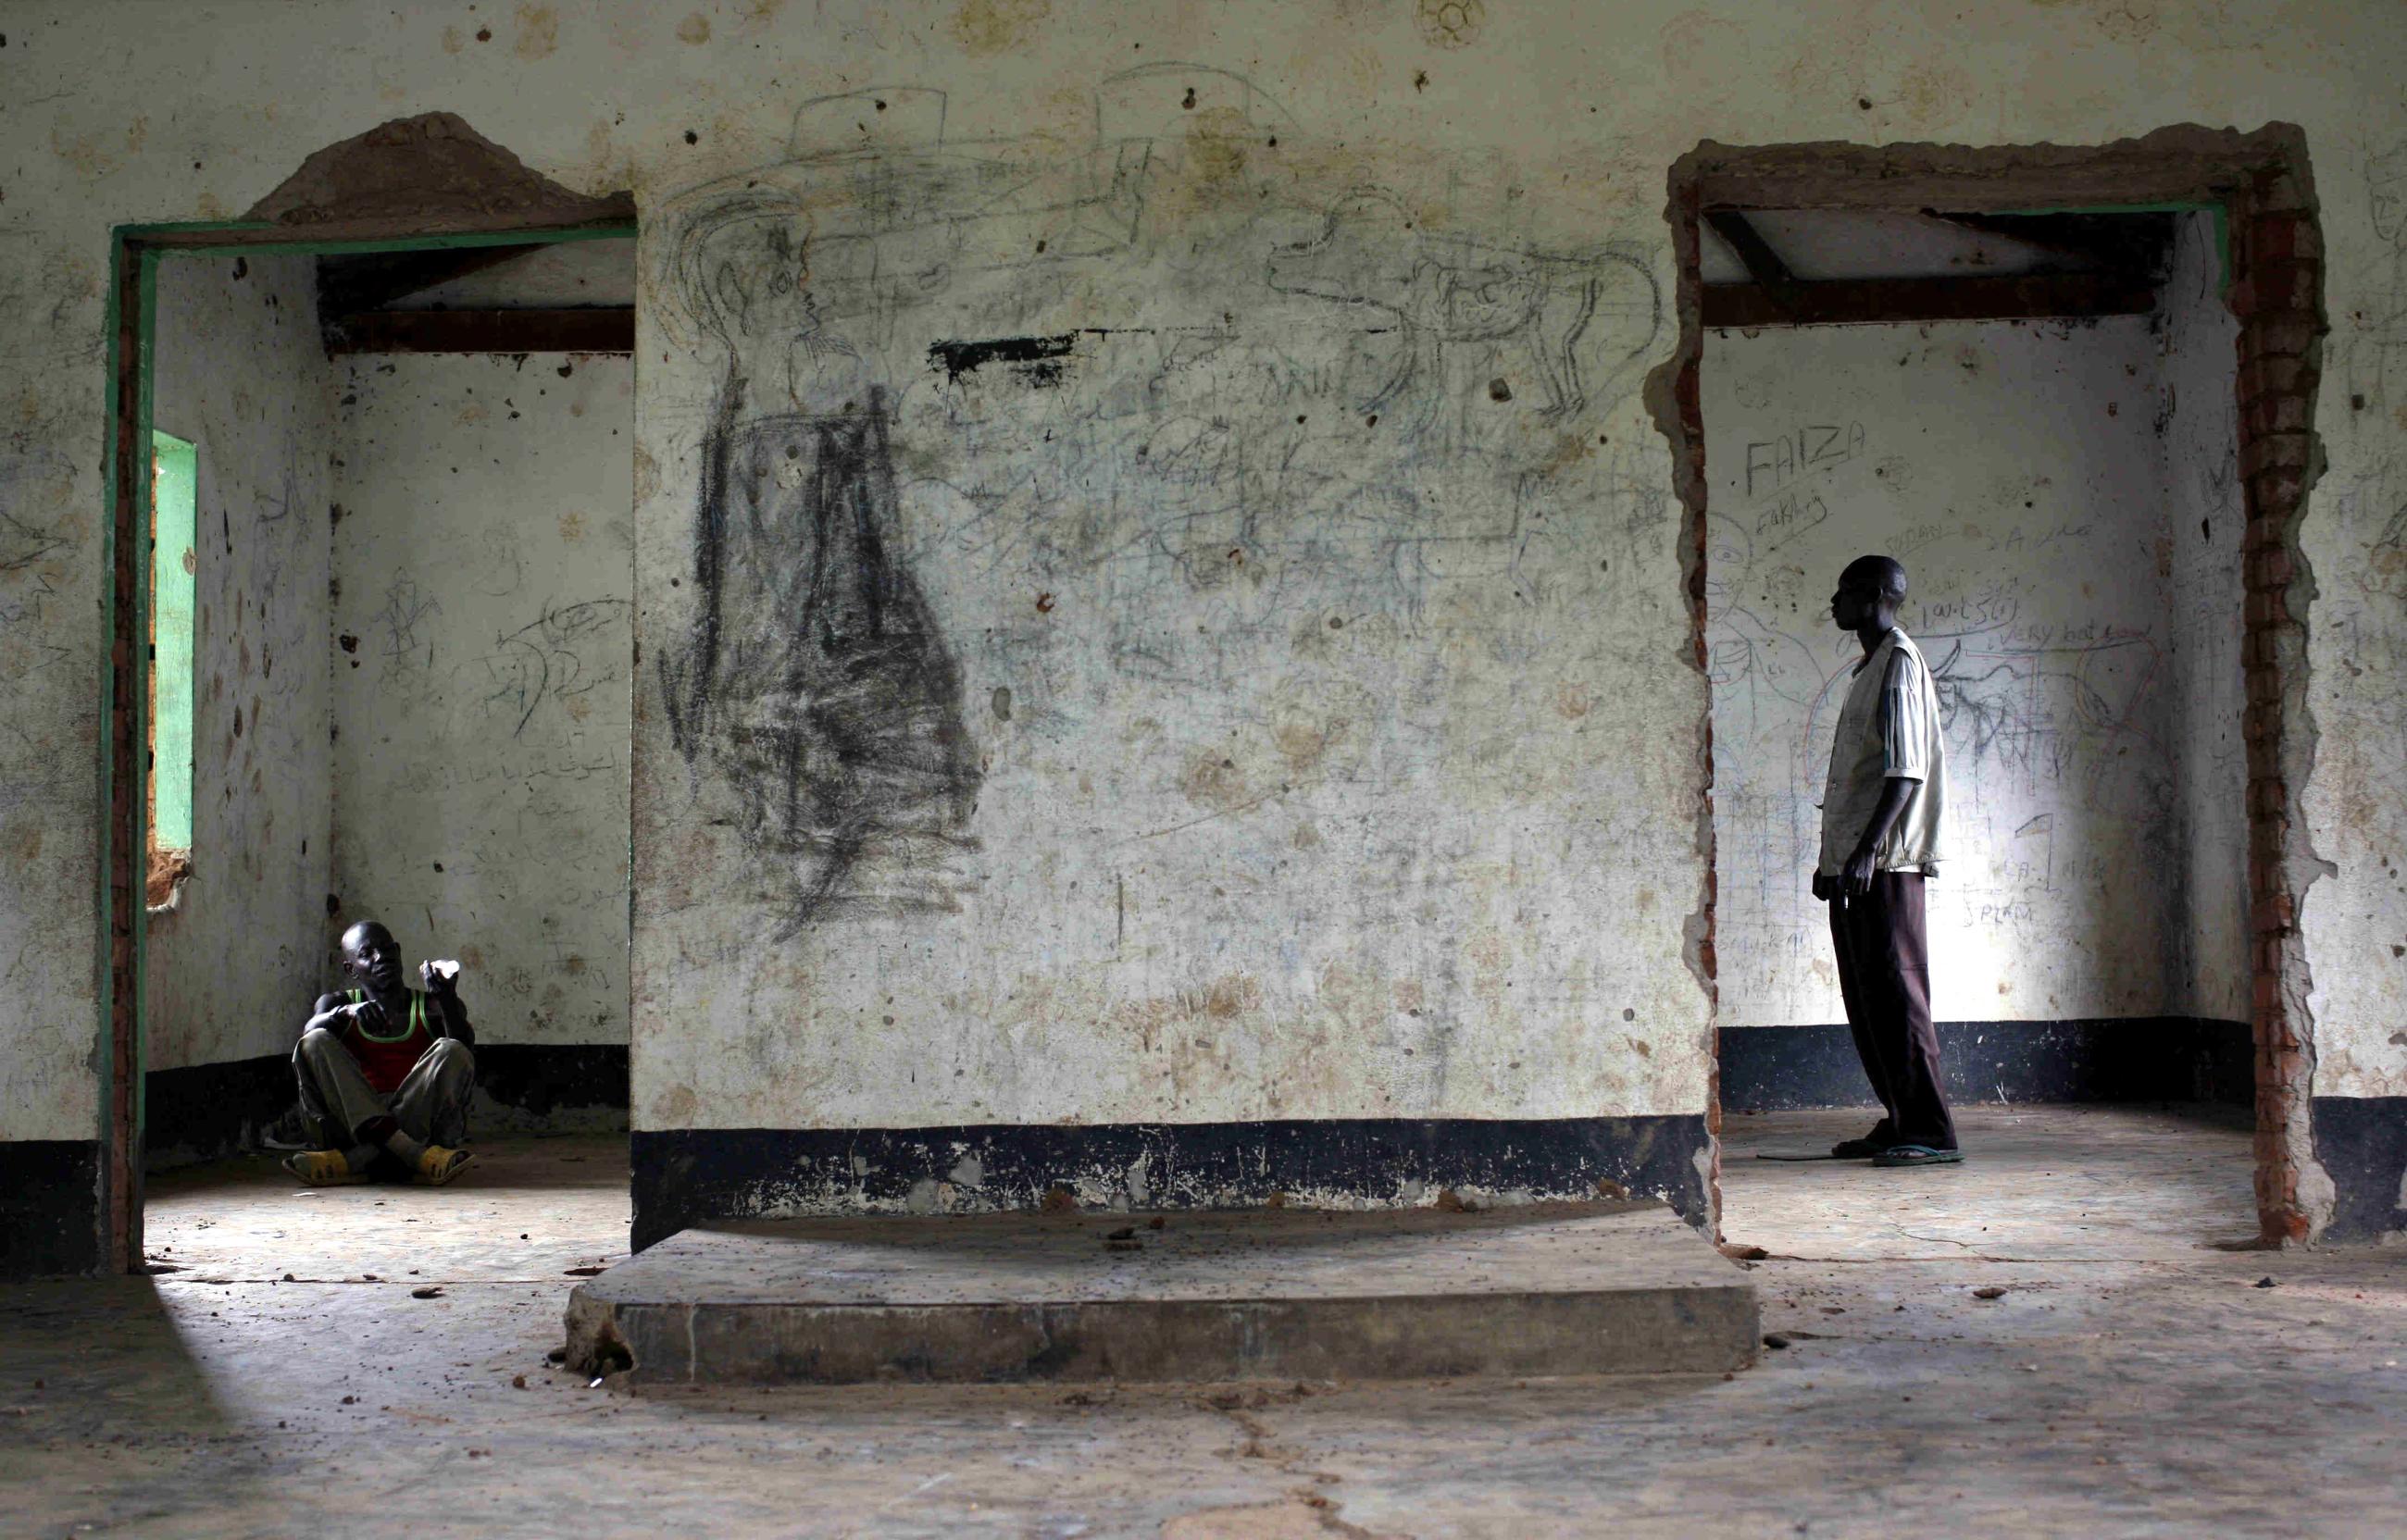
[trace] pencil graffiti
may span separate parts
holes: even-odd
[[[1162,753],[1164,766],[1207,764],[1213,806],[1254,810],[1357,773],[1397,687],[1352,673],[1346,643],[1465,620],[1464,594],[1534,607],[1565,566],[1588,572],[1587,510],[1614,509],[1614,540],[1661,538],[1660,473],[1601,445],[1603,414],[1624,406],[1665,330],[1661,292],[1643,247],[1547,241],[1510,224],[1489,237],[1410,230],[1396,193],[1282,168],[1306,136],[1289,113],[1239,75],[1175,63],[1110,76],[1076,139],[959,139],[942,92],[896,85],[805,103],[782,159],[667,198],[647,270],[664,332],[707,360],[656,417],[664,457],[693,487],[691,544],[662,600],[672,643],[650,661],[692,824],[739,852],[776,934],[846,917],[954,910],[990,879],[976,818],[998,742],[1079,744],[1122,683],[1199,702],[1163,735],[1234,730],[1248,749]],[[1501,658],[1531,646],[1518,635],[1480,644]]]
[[[1796,477],[1839,467],[1864,452],[1865,429],[1859,423],[1802,426],[1766,440],[1750,441],[1745,445],[1743,478],[1745,495],[1750,499],[1787,486]]]
[[[484,699],[510,716],[512,737],[520,736],[547,700],[577,713],[578,697],[622,677],[613,662],[587,663],[588,656],[607,659],[624,656],[628,600],[605,598],[545,608],[536,620],[495,639],[494,649],[465,666],[485,688]]]
[[[1327,209],[1323,228],[1309,239],[1277,248],[1269,259],[1265,281],[1272,290],[1359,308],[1367,314],[1366,333],[1390,337],[1391,373],[1358,408],[1381,411],[1429,373],[1444,380],[1447,358],[1462,353],[1491,363],[1508,360],[1536,377],[1549,416],[1578,412],[1651,346],[1661,298],[1645,258],[1608,249],[1583,255],[1551,255],[1428,233],[1394,196],[1376,189],[1355,191]],[[1479,378],[1503,377],[1490,367],[1473,371]]]
[[[1828,859],[1820,805],[1835,717],[1858,676],[1860,643],[1831,625],[1827,596],[1841,567],[1868,551],[1900,556],[1912,582],[1900,619],[1932,673],[1947,753],[1948,811],[1930,910],[1941,1013],[1973,1019],[2229,1009],[2229,982],[2245,959],[2239,810],[2244,795],[2236,497],[2228,397],[2198,389],[2195,377],[2229,354],[2228,339],[2180,332],[2172,367],[2158,335],[2133,328],[2115,337],[1977,333],[2001,379],[1956,368],[1961,333],[1919,340],[1920,359],[1876,332],[1727,342],[1708,352],[1719,394],[1704,403],[1714,470],[1706,557],[1707,665],[1714,694],[1716,925],[1726,1019],[1770,1024],[1836,1019],[1838,1002],[1810,874]],[[2024,397],[2007,384],[2041,370],[2114,399],[2143,379],[2167,426],[2119,419],[2108,438],[2068,445],[2059,431],[2066,394]],[[1985,431],[1960,442],[1942,434],[1973,416]]]
[[[380,655],[399,666],[432,667],[434,643],[434,629],[424,623],[441,612],[441,603],[432,596],[422,593],[413,576],[404,574],[396,576],[386,589],[381,605],[370,619],[383,629],[384,643]]]
[[[2385,271],[2369,278],[2364,310],[2355,319],[2349,338],[2337,351],[2336,362],[2348,373],[2350,392],[2396,410],[2407,400],[2407,142],[2367,155],[2364,173],[2371,227],[2386,259]]]
[[[0,507],[0,573],[36,570],[45,558],[64,547],[67,544],[62,537],[35,526]]]

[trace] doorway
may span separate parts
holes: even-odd
[[[107,1012],[110,1047],[108,1208],[116,1268],[141,1268],[144,1167],[291,1139],[292,1042],[317,993],[334,987],[335,940],[353,919],[379,918],[398,933],[410,960],[456,957],[475,976],[479,1132],[624,1125],[626,1021],[626,759],[632,678],[633,217],[627,198],[591,199],[545,182],[455,119],[431,114],[323,150],[242,222],[122,227],[115,237],[111,475],[116,660],[109,684]],[[400,216],[394,192],[419,174],[434,190]],[[489,185],[461,191],[462,160],[486,162]]]
[[[2302,1237],[2303,1045],[2292,863],[2303,856],[2286,788],[2302,779],[2281,706],[2304,639],[2289,605],[2320,290],[2303,146],[2293,134],[2172,131],[2109,148],[1925,151],[1834,146],[1699,148],[1672,176],[1683,319],[1674,438],[1692,546],[1692,617],[1712,695],[1715,978],[1718,1019],[1715,1120],[1731,1242],[1753,1242],[1760,1194],[1856,1167],[1755,1165],[1754,1154],[1806,1152],[1863,1132],[1876,1113],[1839,1010],[1823,908],[1804,889],[1818,853],[1821,772],[1857,647],[1830,628],[1826,601],[1840,565],[1873,551],[1899,557],[1914,580],[1901,622],[1921,643],[1940,692],[1951,776],[1947,861],[1929,891],[1933,1002],[1950,1088],[1976,1168],[1986,1136],[2009,1190],[2094,1129],[2101,1148],[2130,1142],[2117,1118],[2171,1116],[2197,1140],[2196,1212],[2158,1214],[2162,1226],[2243,1223],[2252,1188],[2260,1240]],[[1910,1184],[1947,1203],[1946,1169]]]

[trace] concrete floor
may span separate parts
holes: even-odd
[[[2399,1535],[2407,1528],[2407,1257],[2396,1251],[2273,1254],[2214,1249],[2249,1230],[2247,1137],[2229,1122],[2130,1109],[1976,1108],[1963,1121],[1973,1161],[1960,1169],[1885,1174],[1860,1164],[1773,1165],[1752,1151],[1822,1146],[1868,1121],[1858,1114],[1732,1118],[1724,1170],[1730,1239],[1760,1246],[1766,1330],[1790,1343],[1736,1377],[1273,1388],[850,1388],[620,1397],[548,1366],[573,1268],[611,1261],[625,1234],[624,1165],[613,1140],[496,1144],[477,1184],[449,1190],[343,1189],[305,1196],[261,1162],[201,1168],[153,1183],[150,1246],[180,1272],[0,1289],[0,1532],[41,1535],[1159,1535],[1177,1539],[1584,1533]]]

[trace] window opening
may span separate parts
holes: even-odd
[[[169,904],[191,869],[192,827],[197,445],[164,431],[153,431],[150,668],[147,901],[154,908]]]

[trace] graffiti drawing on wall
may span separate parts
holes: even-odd
[[[1930,666],[1949,756],[1945,855],[1930,897],[1933,944],[1951,953],[1941,1010],[1973,1020],[2026,1012],[2143,1014],[2171,1000],[2228,1001],[2229,957],[2245,957],[2238,914],[2245,780],[2234,469],[2225,399],[2190,386],[2229,346],[2202,323],[2160,354],[2157,332],[2062,341],[2110,347],[2086,364],[2110,399],[2138,376],[2158,415],[2130,414],[2114,452],[2064,453],[2052,443],[2054,407],[2019,397],[2019,371],[2066,357],[2056,337],[1984,336],[1977,376],[1958,336],[1908,339],[1864,332],[1710,345],[1706,419],[1716,427],[1706,572],[1714,720],[1716,854],[1725,1018],[1765,1026],[1834,1018],[1838,1004],[1820,906],[1807,886],[1823,847],[1821,796],[1834,720],[1862,656],[1857,639],[1831,626],[1826,595],[1845,560],[1874,549],[1900,557],[1912,580],[1900,620]],[[1995,438],[1970,450],[1935,445],[1934,426],[1992,401]],[[2174,386],[2206,403],[2174,417]],[[2214,315],[2211,292],[2180,316]],[[2211,250],[2179,271],[2215,270]]]
[[[1266,282],[1272,290],[1363,308],[1377,318],[1372,327],[1392,338],[1391,372],[1359,409],[1385,411],[1428,372],[1443,375],[1449,351],[1512,358],[1541,384],[1548,416],[1575,413],[1650,349],[1659,317],[1660,296],[1645,258],[1608,249],[1587,255],[1553,255],[1419,233],[1415,217],[1391,194],[1375,189],[1354,191],[1327,209],[1324,227],[1311,238],[1277,248],[1269,260]],[[1503,377],[1490,368],[1480,378]]]
[[[703,470],[694,545],[695,610],[691,637],[660,664],[675,742],[691,763],[705,758],[735,793],[744,844],[770,871],[786,931],[847,906],[943,907],[939,885],[869,879],[864,863],[906,875],[933,847],[962,843],[981,777],[962,715],[961,671],[914,576],[894,549],[896,516],[889,398],[862,352],[834,323],[907,305],[914,277],[882,268],[876,237],[916,227],[924,205],[899,197],[906,178],[856,154],[833,158],[825,173],[846,185],[855,227],[821,233],[810,201],[786,186],[717,191],[688,209],[678,238],[677,276],[686,313],[723,353],[723,368],[701,448]],[[919,171],[938,188],[969,196],[990,191],[976,162],[949,158]],[[863,111],[892,110],[881,97],[838,99]]]
[[[2353,380],[2378,403],[2395,409],[2407,405],[2407,142],[2368,156],[2365,176],[2372,232],[2390,260],[2386,282],[2380,281],[2372,314],[2359,318],[2354,341],[2346,346],[2348,355],[2366,355]]]
[[[2390,257],[2387,282],[2371,303],[2379,308],[2354,329],[2355,335],[2335,350],[2347,373],[2355,408],[2371,407],[2407,423],[2407,143],[2369,156],[2365,171],[2372,231]],[[2331,498],[2340,527],[2375,530],[2366,562],[2343,578],[2371,598],[2389,600],[2407,592],[2407,476],[2400,475],[2395,456],[2381,453],[2357,459],[2344,474],[2328,474],[2316,496]]]
[[[430,621],[441,613],[440,601],[420,588],[415,578],[406,573],[397,576],[389,584],[379,608],[370,619],[384,633],[380,654],[396,667],[424,669],[433,666],[436,628]]]
[[[2016,583],[1994,578],[1963,586],[1952,594],[1910,600],[1905,625],[1929,658],[1949,742],[1967,759],[1961,774],[2010,777],[2026,792],[2044,783],[2070,783],[2080,803],[2100,812],[2142,815],[2162,804],[2168,754],[2150,712],[2164,684],[2162,646],[2149,634],[2100,624],[2045,624],[2025,620]],[[1744,599],[1799,532],[1781,510],[1821,503],[1780,487],[1751,516],[1711,515],[1714,614],[1709,656],[1713,686],[1751,716],[1759,696],[1783,702],[1776,714],[1797,716],[1786,776],[1795,795],[1810,800],[1818,794],[1831,723],[1856,666],[1851,644],[1777,618]],[[1748,532],[1751,526],[1767,531],[1760,543]]]
[[[630,605],[621,599],[597,599],[561,604],[546,603],[536,619],[495,639],[493,650],[465,666],[472,681],[485,689],[484,700],[508,715],[512,737],[519,737],[548,701],[580,721],[586,713],[585,696],[622,677],[613,662],[588,662],[589,648],[606,659],[625,647],[624,628]]]
[[[72,487],[72,468],[63,455],[25,455],[16,442],[0,442],[0,697],[11,693],[21,679],[66,660],[70,655],[47,624],[57,591],[50,574],[52,565],[73,544],[54,528],[46,528],[31,516],[37,507],[63,503]],[[36,746],[19,712],[0,712],[7,734],[28,751]]]
[[[1104,669],[1223,706],[1245,691],[1235,659],[1329,614],[1386,613],[1414,626],[1443,584],[1516,580],[1547,542],[1573,538],[1597,416],[1625,401],[1664,323],[1658,281],[1636,250],[1415,232],[1394,193],[1264,173],[1302,134],[1293,116],[1237,74],[1175,63],[1120,72],[1101,83],[1080,140],[956,138],[941,92],[876,87],[805,103],[782,160],[684,191],[665,205],[650,259],[667,335],[710,360],[706,400],[662,415],[697,485],[684,625],[657,663],[672,738],[713,821],[737,831],[782,932],[850,914],[956,909],[977,882],[976,817],[988,773],[971,723],[1007,697],[1013,733],[1066,741],[1092,697],[1049,600],[1075,584],[1112,598],[1092,612]],[[1326,710],[1261,728],[1288,789],[1347,772],[1382,705],[1331,665],[1281,686]]]

